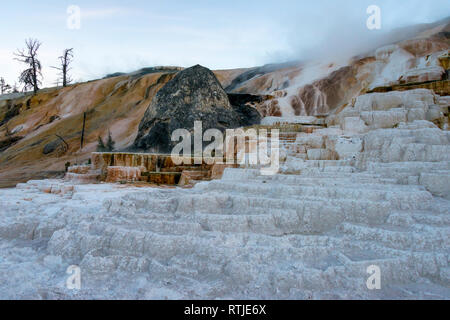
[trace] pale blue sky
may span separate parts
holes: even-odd
[[[12,53],[23,44],[25,38],[34,37],[43,42],[41,56],[44,66],[45,86],[55,82],[55,71],[49,67],[55,65],[62,50],[67,47],[74,47],[75,53],[73,71],[75,80],[88,80],[118,71],[131,71],[145,66],[162,65],[189,66],[198,63],[214,69],[246,67],[292,59],[305,59],[321,50],[333,52],[373,41],[371,37],[380,31],[368,33],[366,8],[372,4],[380,5],[382,12],[382,31],[411,24],[432,22],[450,15],[450,1],[446,0],[289,0],[267,1],[263,0],[217,1],[196,0],[88,1],[83,0],[57,1],[42,0],[38,1],[2,1],[0,16],[0,74],[10,83],[16,82],[21,65],[14,61]],[[66,25],[67,17],[66,9],[71,4],[82,8],[81,30],[69,30]]]

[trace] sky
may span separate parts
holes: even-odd
[[[102,77],[107,74],[117,72],[129,72],[143,67],[165,65],[188,67],[197,63],[213,69],[226,69],[257,66],[269,63],[306,59],[355,51],[376,41],[380,34],[399,27],[422,23],[429,23],[450,16],[450,1],[444,0],[260,0],[219,0],[160,0],[110,1],[60,0],[56,1],[44,0],[36,1],[25,0],[20,1],[2,1],[0,12],[0,76],[13,85],[17,80],[23,65],[14,60],[13,53],[19,48],[23,48],[25,39],[34,37],[43,43],[39,53],[43,66],[44,86],[53,86],[57,80],[57,71],[50,67],[58,64],[58,58],[65,48],[74,48],[75,58],[72,67],[72,77],[76,81],[85,81]],[[381,30],[368,30],[365,23],[369,16],[366,11],[369,5],[378,5],[381,10]],[[68,10],[69,6],[77,6],[81,12],[79,28],[69,28],[68,22],[76,21]]]

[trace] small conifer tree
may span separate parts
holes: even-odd
[[[97,152],[105,152],[106,150],[105,144],[104,143],[101,137],[99,135],[98,138]]]
[[[108,134],[108,139],[106,144],[106,148],[108,152],[113,152],[115,147],[115,143],[112,138],[110,130]]]

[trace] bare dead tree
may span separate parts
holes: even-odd
[[[15,58],[16,60],[26,64],[28,68],[22,72],[19,78],[19,82],[24,85],[24,90],[27,90],[28,88],[32,88],[35,94],[36,94],[39,89],[41,82],[39,78],[43,77],[41,72],[42,68],[41,62],[38,59],[37,55],[41,44],[38,40],[34,39],[28,39],[25,41],[26,45],[26,49],[18,49],[15,54],[17,58]]]
[[[65,49],[63,53],[63,55],[58,58],[60,61],[60,67],[51,67],[58,70],[59,70],[61,79],[62,79],[63,87],[65,87],[72,82],[72,80],[69,75],[68,72],[71,70],[70,65],[73,60],[73,48],[69,48],[71,49]]]
[[[84,139],[86,123],[86,118],[87,114],[85,111],[83,114],[83,123],[81,137],[80,150],[82,150],[83,149]]]
[[[2,94],[2,95],[8,92],[11,88],[11,86],[5,82],[4,78],[0,78],[0,94]]]

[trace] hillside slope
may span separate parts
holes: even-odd
[[[138,132],[138,127],[147,108],[155,95],[181,68],[170,68],[159,72],[143,73],[137,72],[74,85],[64,88],[54,88],[41,90],[36,96],[24,95],[11,99],[7,96],[0,100],[0,187],[14,186],[19,182],[31,179],[57,177],[63,174],[66,162],[73,164],[87,162],[91,152],[96,151],[99,136],[105,140],[110,130],[117,149],[124,149],[132,144]],[[234,77],[246,69],[216,71],[215,74],[224,86],[228,85]],[[80,150],[80,143],[84,112],[86,112],[86,124],[83,150]]]
[[[3,101],[0,106],[1,111],[15,109],[16,116],[8,121],[8,127],[15,137],[23,138],[0,154],[1,170],[0,185],[9,185],[19,178],[24,180],[29,177],[42,176],[50,176],[59,171],[63,171],[65,162],[79,163],[88,159],[91,152],[95,151],[99,135],[105,139],[110,129],[117,148],[125,147],[134,140],[140,120],[155,93],[171,78],[171,74],[156,73],[137,78],[122,76],[75,85],[61,89],[45,90],[32,97],[28,96],[12,101]],[[44,154],[44,150],[53,144],[57,148],[63,145],[57,135],[61,137],[68,143],[68,149],[51,152]],[[84,111],[87,116],[84,148],[80,151],[80,140]],[[5,136],[6,124],[0,128]]]

